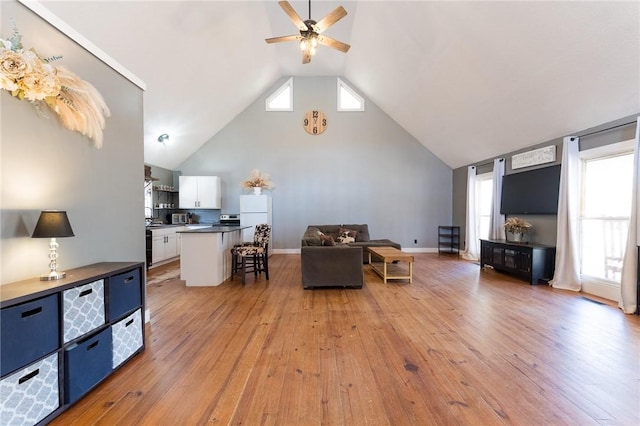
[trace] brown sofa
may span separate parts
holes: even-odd
[[[323,287],[344,287],[361,288],[363,284],[363,263],[368,263],[368,254],[367,247],[374,246],[389,246],[401,249],[401,245],[388,239],[370,240],[367,224],[346,224],[344,225],[310,225],[301,239],[302,282],[305,289]]]

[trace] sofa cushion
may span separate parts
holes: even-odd
[[[367,247],[381,247],[385,246],[394,247],[400,250],[402,248],[400,244],[387,239],[380,239],[378,240],[372,240],[365,242],[357,242],[349,244],[351,246],[359,246],[363,248],[363,263],[368,263],[368,252]]]
[[[330,235],[337,236],[339,230],[341,226],[339,225],[310,225],[318,229],[325,234]]]
[[[356,242],[365,242],[370,240],[369,230],[367,224],[343,224],[342,227],[343,228],[349,229],[357,231]]]
[[[333,239],[336,240],[338,236],[338,232],[340,228],[340,225],[311,225],[311,226],[320,230],[323,234],[332,236]]]
[[[342,243],[352,243],[356,241],[356,237],[358,233],[358,231],[350,229],[344,228],[340,228],[338,234],[337,241],[341,242]]]

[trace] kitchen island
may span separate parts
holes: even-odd
[[[218,286],[231,276],[231,255],[230,251],[233,246],[242,242],[242,230],[249,226],[225,226],[216,225],[203,228],[178,231],[181,235],[181,279],[185,281],[187,286]]]

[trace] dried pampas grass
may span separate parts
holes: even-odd
[[[93,140],[96,147],[101,148],[103,140],[103,130],[105,126],[105,118],[110,116],[110,111],[100,93],[89,83],[81,79],[72,72],[62,66],[55,66],[56,74],[61,86],[61,90],[57,96],[46,99],[47,104],[58,116],[64,127],[82,134]]]

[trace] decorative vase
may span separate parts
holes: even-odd
[[[512,235],[512,241],[515,242],[522,242],[523,240],[523,233],[519,232],[513,232]]]
[[[253,187],[253,191],[254,195],[261,195],[262,188],[260,187]]]

